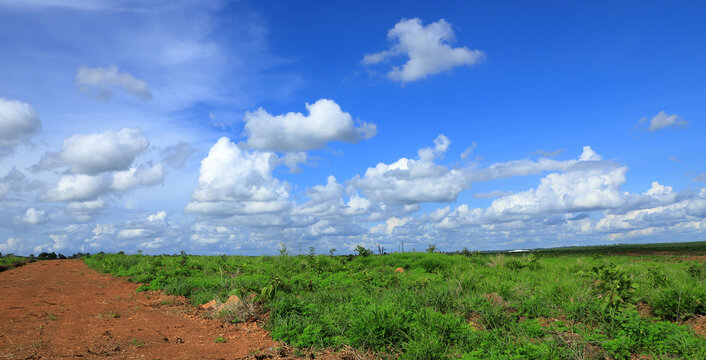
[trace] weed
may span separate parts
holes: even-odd
[[[132,338],[131,340],[131,344],[136,348],[140,348],[144,346],[145,344],[145,342],[137,339],[138,338]]]
[[[218,337],[213,341],[216,343],[226,343],[226,340],[222,337]]]

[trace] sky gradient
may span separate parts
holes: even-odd
[[[426,2],[148,1],[0,0],[0,213],[0,253],[143,251],[147,253],[274,254],[283,243],[291,250],[348,253],[357,245],[422,251],[431,243],[442,251],[508,249],[601,244],[706,240],[706,47],[706,5],[693,2],[479,2],[442,2],[431,8]]]

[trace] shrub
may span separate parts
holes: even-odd
[[[617,309],[630,300],[635,292],[635,288],[629,275],[627,275],[622,267],[615,265],[609,266],[604,264],[599,266],[593,267],[593,271],[596,277],[594,284],[595,288],[600,296],[604,299],[607,307]]]

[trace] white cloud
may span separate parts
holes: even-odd
[[[70,213],[75,214],[89,214],[97,211],[103,209],[107,205],[104,199],[100,198],[95,200],[83,201],[77,201],[71,202],[66,206],[65,210]]]
[[[159,212],[152,214],[151,214],[147,217],[147,221],[151,223],[164,223],[167,215],[166,211],[159,211]]]
[[[30,105],[16,100],[7,100],[0,97],[0,157],[7,155],[13,151],[16,146],[28,143],[32,136],[41,129],[42,125],[38,115]]]
[[[326,185],[317,185],[307,190],[306,195],[310,199],[292,210],[293,215],[325,216],[330,215],[339,214],[344,207],[342,198],[343,194],[343,186],[337,182],[335,176],[328,176]]]
[[[338,104],[331,100],[321,99],[312,104],[306,104],[308,115],[292,112],[274,116],[262,108],[252,112],[246,112],[244,119],[245,123],[244,132],[248,137],[245,144],[248,148],[261,150],[278,151],[304,151],[324,148],[328,142],[339,141],[353,143],[373,137],[376,133],[376,125],[364,122],[360,122],[357,127],[349,113],[343,112]]]
[[[54,202],[78,202],[92,200],[96,199],[100,195],[105,192],[108,187],[108,182],[106,178],[102,176],[95,176],[79,174],[80,175],[68,175],[62,176],[56,185],[44,193],[39,195],[39,199],[43,201]]]
[[[93,175],[104,172],[124,170],[129,168],[135,158],[149,146],[147,139],[143,137],[141,129],[131,128],[125,128],[117,132],[109,130],[102,133],[86,134],[80,134],[74,135],[64,140],[61,151],[46,153],[34,169],[45,170],[61,167],[68,167],[70,172],[76,174],[86,174]]]
[[[357,176],[350,180],[349,184],[361,190],[362,193],[373,200],[387,202],[395,204],[407,204],[423,202],[447,202],[454,201],[459,193],[467,188],[467,177],[463,171],[455,169],[450,170],[446,167],[434,163],[435,158],[443,154],[447,149],[450,142],[444,135],[439,135],[434,142],[435,148],[423,148],[418,150],[419,159],[412,159],[402,158],[391,164],[378,163],[374,168],[368,168],[363,177]]]
[[[271,212],[279,212],[289,208],[289,185],[273,177],[271,173],[277,163],[277,158],[274,153],[242,150],[226,137],[222,137],[210,150],[208,156],[204,158],[201,164],[198,188],[191,194],[191,202],[187,203],[186,212],[207,215],[247,215]]]
[[[121,239],[126,239],[137,238],[145,236],[147,230],[139,228],[137,229],[124,229],[119,231],[117,237]]]
[[[405,55],[409,59],[400,67],[395,65],[386,75],[393,80],[404,83],[424,78],[431,75],[446,71],[458,66],[472,66],[484,58],[486,54],[479,50],[471,50],[466,47],[453,48],[450,44],[455,38],[454,32],[449,23],[442,19],[434,23],[424,26],[419,18],[401,20],[389,31],[387,36],[389,41],[395,42],[391,49],[376,53],[364,55],[363,63],[367,65],[376,64],[384,61],[391,57]]]
[[[499,216],[511,214],[544,214],[564,212],[575,212],[614,208],[620,206],[624,200],[624,195],[619,189],[625,180],[626,167],[606,166],[595,168],[577,168],[565,173],[552,173],[543,178],[537,188],[499,198],[492,203],[489,210]]]
[[[28,208],[25,213],[20,219],[21,222],[28,225],[35,225],[49,221],[45,214],[45,211],[41,210],[38,210],[34,208]]]
[[[9,237],[4,243],[0,243],[0,253],[6,254],[11,253],[17,253],[23,250],[23,243],[21,238],[15,237]]]
[[[391,217],[386,220],[385,233],[389,235],[391,235],[393,232],[395,228],[402,226],[409,222],[412,218],[411,217],[399,218],[395,217]]]
[[[688,125],[688,121],[684,120],[683,117],[676,114],[668,115],[665,111],[661,111],[649,120],[646,116],[639,121],[638,126],[648,123],[647,131],[652,132],[668,127],[683,127]]]
[[[119,191],[126,191],[141,186],[153,186],[163,182],[166,174],[166,169],[159,163],[150,167],[143,166],[137,167],[132,167],[128,170],[116,172],[113,174],[110,188]]]
[[[117,66],[113,66],[106,68],[99,67],[91,68],[83,66],[79,68],[76,77],[76,81],[82,91],[89,95],[101,100],[105,100],[110,99],[113,95],[113,89],[118,88],[129,94],[139,98],[144,101],[153,99],[148,85],[145,81],[136,78],[126,72],[120,73]]]

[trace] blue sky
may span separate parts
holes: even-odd
[[[706,125],[706,50],[701,45],[705,37],[706,5],[690,2],[443,2],[432,7],[426,2],[144,1],[0,0],[0,212],[0,253],[138,251],[147,253],[274,254],[282,242],[290,248],[347,253],[357,245],[424,250],[431,243],[443,250],[528,248],[572,245],[706,240]]]

